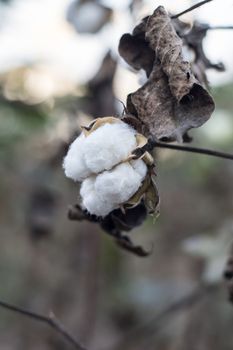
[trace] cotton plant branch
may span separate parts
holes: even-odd
[[[66,341],[72,345],[74,349],[81,350],[88,350],[82,346],[64,327],[56,318],[53,313],[50,313],[49,316],[45,316],[25,309],[6,302],[0,300],[0,307],[4,308],[11,311],[35,320],[35,321],[46,324],[52,328],[65,339],[66,339]]]
[[[217,25],[219,26],[210,26],[206,29],[211,30],[231,30],[233,29],[233,25],[226,26],[222,25]]]
[[[143,152],[147,151],[151,151],[157,147],[158,148],[165,148],[184,152],[188,152],[193,153],[206,155],[233,160],[233,154],[231,154],[219,151],[208,149],[197,147],[178,145],[180,144],[171,144],[154,140],[155,139],[151,139],[142,149],[134,151],[137,156],[141,155],[139,153],[139,152],[143,154]]]
[[[198,3],[183,11],[175,15],[171,16],[172,19],[176,19],[183,15],[196,9],[211,1],[214,1],[212,0],[205,0],[203,1],[202,1]]]

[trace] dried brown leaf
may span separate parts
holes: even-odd
[[[145,194],[145,198],[144,202],[149,214],[151,214],[155,216],[156,217],[159,213],[159,206],[160,200],[159,195],[156,184],[155,177],[153,174],[151,177],[151,181],[150,185],[147,190]]]
[[[191,71],[191,67],[189,62],[183,60],[182,53],[182,41],[177,34],[169,16],[163,7],[159,6],[149,18],[147,22],[145,38],[149,41],[150,47],[154,50],[164,72],[168,78],[169,85],[172,95],[176,98],[178,102],[182,100],[182,98],[188,94],[196,81]]]
[[[197,21],[195,21],[190,31],[187,33],[183,35],[183,39],[186,44],[191,48],[194,50],[196,58],[195,63],[201,64],[203,65],[205,69],[211,68],[221,72],[225,70],[223,63],[212,63],[207,57],[204,51],[203,46],[203,41],[205,38],[209,29],[209,25],[208,24],[204,24]]]
[[[145,28],[148,17],[146,17],[139,25],[135,27],[132,35],[128,33],[123,35],[120,40],[119,47],[119,53],[130,66],[137,70],[144,69],[146,72],[147,76],[149,76],[152,70],[155,57],[155,53],[153,49],[151,49],[145,39]]]
[[[146,132],[145,128],[146,128],[143,124],[136,116],[129,114],[125,114],[121,120],[126,123],[133,127],[137,132],[144,135],[148,134],[148,129]]]
[[[183,136],[189,129],[198,127],[208,120],[214,108],[214,104],[212,99],[206,90],[197,84],[194,84],[190,92],[182,102],[182,103],[177,102],[175,98],[171,93],[168,83],[168,79],[162,70],[160,64],[155,64],[149,79],[144,85],[131,95],[131,101],[137,111],[137,116],[146,126],[152,136],[158,139],[165,139],[181,141]]]
[[[143,247],[132,244],[134,243],[128,238],[130,237],[124,236],[123,235],[116,239],[116,243],[123,249],[134,254],[135,255],[141,257],[146,257],[152,254],[153,250],[152,249],[149,251],[145,250]]]
[[[156,59],[154,62],[153,69],[149,76],[148,81],[138,90],[128,96],[127,105],[128,112],[135,115],[145,126],[149,131],[146,136],[152,135],[154,138],[161,139],[182,141],[184,136],[189,129],[199,127],[209,119],[214,109],[214,103],[212,98],[196,79],[192,71],[190,63],[183,60],[182,53],[182,41],[177,34],[173,26],[172,21],[162,6],[160,6],[155,11],[146,21],[144,21],[141,27],[137,26],[136,32],[139,37],[144,35],[150,46],[155,53]],[[121,53],[123,57],[128,57],[126,52],[124,56],[122,47],[121,46]],[[138,62],[141,68],[141,57]]]

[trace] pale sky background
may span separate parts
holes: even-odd
[[[49,94],[55,92],[65,93],[66,88],[75,84],[82,84],[89,80],[97,70],[107,50],[111,48],[114,54],[117,55],[117,48],[120,37],[123,33],[131,31],[135,24],[127,11],[128,0],[101,0],[104,4],[113,6],[117,10],[112,23],[103,28],[98,35],[78,34],[70,24],[66,21],[65,14],[70,1],[66,0],[13,0],[12,7],[0,8],[0,16],[2,24],[0,30],[0,73],[30,63],[37,63],[39,72],[29,77],[29,84],[34,88],[38,87]],[[206,51],[213,61],[223,61],[228,69],[226,73],[209,72],[210,83],[217,84],[232,80],[233,76],[233,30],[211,31],[206,40]],[[222,24],[233,24],[233,0],[215,0],[183,17],[183,20],[197,18],[213,25]],[[147,0],[141,16],[151,13],[158,5],[163,5],[174,12],[179,12],[198,1],[175,0]],[[128,72],[124,63],[118,72],[118,76],[129,80],[129,85],[126,89],[122,88],[119,97],[123,98],[129,91],[130,87],[138,79],[132,72]]]

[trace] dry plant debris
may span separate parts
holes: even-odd
[[[177,33],[173,24],[173,21],[163,7],[159,6],[154,12],[153,15],[146,18],[134,30],[132,35],[126,34],[120,39],[119,51],[122,57],[135,69],[145,69],[149,80],[140,88],[135,92],[128,96],[127,107],[129,113],[137,117],[145,126],[149,135],[159,140],[164,139],[171,141],[176,140],[181,142],[189,129],[198,127],[205,123],[210,117],[214,110],[214,101],[208,92],[197,79],[192,70],[192,65],[183,58],[183,42]],[[140,56],[137,51],[143,46],[143,51]],[[138,42],[140,46],[139,49],[136,44]]]

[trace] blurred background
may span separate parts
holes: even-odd
[[[187,8],[197,1],[101,0],[97,1],[39,0],[2,0],[0,6],[0,224],[0,300],[5,300],[46,315],[52,310],[60,321],[89,349],[128,350],[155,349],[172,350],[233,349],[232,323],[233,319],[233,307],[228,301],[227,291],[222,275],[231,245],[233,233],[233,163],[227,160],[163,150],[157,156],[157,181],[161,198],[161,215],[155,223],[150,217],[143,225],[130,233],[132,240],[150,249],[153,244],[153,255],[142,259],[121,250],[96,224],[72,222],[67,219],[68,206],[77,202],[79,187],[63,175],[62,160],[68,145],[80,133],[80,126],[99,116],[121,115],[127,95],[139,88],[142,76],[131,69],[118,55],[117,48],[121,35],[132,30],[137,23],[159,5],[163,5],[174,14]],[[193,144],[233,153],[233,30],[215,30],[209,32],[204,42],[205,52],[212,61],[225,63],[226,71],[222,73],[208,70],[208,78],[217,107],[213,117],[200,130],[192,130]],[[47,350],[72,349],[63,339],[48,328],[33,321],[0,309],[0,350]],[[233,0],[216,0],[182,17],[186,21],[200,20],[211,25],[233,25]],[[212,287],[203,294],[199,293],[193,300],[185,299],[203,284]],[[169,307],[184,297],[184,302],[174,308]]]

